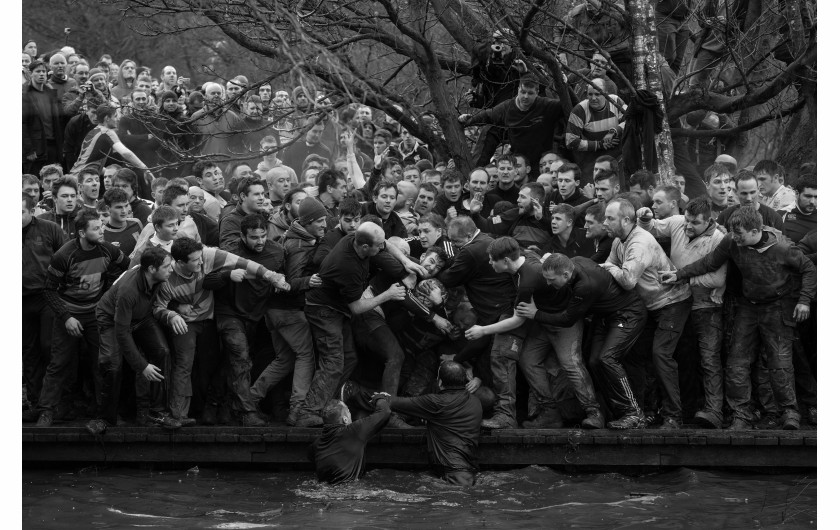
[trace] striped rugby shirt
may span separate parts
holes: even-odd
[[[609,133],[611,129],[615,129],[620,137],[622,133],[624,124],[624,114],[626,106],[619,96],[611,95],[607,100],[603,109],[596,111],[589,108],[589,100],[582,101],[574,107],[570,115],[566,131],[566,144],[569,149],[581,151],[598,151],[598,143]]]

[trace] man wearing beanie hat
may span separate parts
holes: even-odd
[[[725,154],[720,154],[715,160],[714,162],[726,165],[733,175],[737,174],[738,168],[737,160],[733,157],[729,155]]]
[[[300,417],[300,409],[309,390],[315,368],[314,353],[309,325],[303,310],[305,305],[305,293],[310,289],[322,284],[312,260],[317,243],[325,234],[327,211],[319,201],[307,196],[299,205],[298,219],[294,220],[285,235],[284,247],[286,280],[292,286],[289,292],[275,294],[270,302],[266,317],[277,356],[252,385],[251,394],[255,400],[264,398],[268,391],[287,376],[294,361],[292,392],[289,402],[289,412],[286,422],[294,427]],[[279,411],[275,411],[275,416],[282,415]]]
[[[116,99],[111,97],[107,82],[107,75],[101,68],[94,68],[89,70],[86,82],[82,83],[66,92],[62,99],[62,103],[64,112],[72,117],[82,111],[83,104],[90,99],[101,100],[102,103],[107,102],[116,106],[118,103]]]

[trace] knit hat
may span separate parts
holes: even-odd
[[[323,217],[327,216],[327,211],[320,201],[311,197],[305,197],[299,206],[299,222],[303,227]]]
[[[292,101],[297,101],[298,94],[305,93],[305,89],[301,86],[298,86],[293,89],[292,96]]]
[[[736,168],[737,166],[737,162],[735,158],[729,155],[725,154],[721,154],[715,159],[715,163],[733,164]]]
[[[107,77],[107,74],[100,68],[95,67],[91,69],[90,68],[88,79],[91,80],[96,76],[98,75],[102,75]]]

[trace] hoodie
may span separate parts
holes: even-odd
[[[76,239],[75,221],[75,217],[79,209],[78,205],[73,211],[68,214],[58,214],[54,209],[51,211],[37,216],[37,218],[53,222],[60,227],[65,237],[65,241]]]
[[[307,232],[298,221],[293,221],[292,225],[285,234],[283,245],[285,257],[285,265],[286,281],[292,286],[288,293],[276,293],[271,299],[269,307],[273,308],[291,310],[303,310],[305,303],[305,293],[309,288],[309,279],[317,271],[312,262],[317,240],[314,236]]]

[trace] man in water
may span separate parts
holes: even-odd
[[[315,463],[318,481],[333,484],[343,483],[358,479],[365,472],[365,450],[367,442],[381,431],[388,423],[391,413],[387,399],[388,394],[380,393],[374,395],[371,401],[376,410],[369,416],[352,422],[349,409],[342,401],[330,400],[322,411],[324,425],[322,433],[309,448],[308,458]]]
[[[444,361],[440,366],[438,373],[438,384],[440,393],[407,398],[393,397],[383,393],[374,394],[374,398],[385,397],[393,411],[424,419],[427,423],[427,444],[430,462],[436,474],[449,483],[466,486],[474,485],[478,466],[476,454],[482,416],[482,406],[478,398],[467,390],[467,373],[462,365],[453,361]]]

